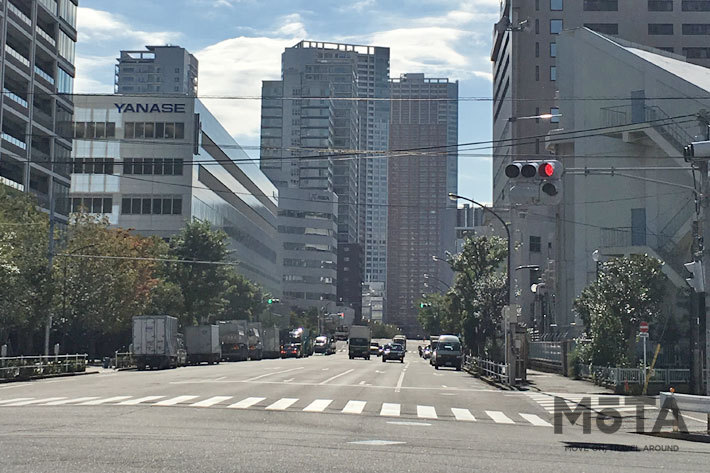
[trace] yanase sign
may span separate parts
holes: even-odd
[[[160,104],[154,103],[152,104],[148,103],[122,104],[114,103],[119,113],[185,113],[185,103],[176,104],[166,103]]]

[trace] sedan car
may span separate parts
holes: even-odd
[[[398,360],[402,363],[404,362],[405,350],[403,346],[398,344],[389,344],[385,345],[382,356],[382,361],[385,362],[388,360]]]
[[[381,348],[377,342],[371,342],[370,345],[370,354],[376,356],[380,356],[381,354],[380,348]]]

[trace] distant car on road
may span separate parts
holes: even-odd
[[[461,344],[459,338],[453,335],[443,335],[439,337],[437,345],[432,355],[431,363],[437,370],[443,366],[449,366],[453,367],[459,372],[462,368],[462,359]]]
[[[403,346],[398,344],[386,344],[384,348],[382,356],[382,362],[386,362],[388,360],[398,360],[402,363],[404,362],[405,350]]]
[[[381,354],[380,349],[380,345],[376,342],[372,341],[370,344],[370,354],[376,356],[380,356]]]

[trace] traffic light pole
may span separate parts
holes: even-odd
[[[710,193],[710,181],[708,177],[708,160],[697,160],[696,164],[700,172],[700,186],[698,198],[699,203],[698,208],[699,233],[698,238],[700,256],[703,268],[710,268],[710,257],[708,249],[704,243],[704,235],[710,235],[710,219],[708,219],[708,206],[710,202],[708,196]],[[710,320],[708,320],[708,315],[705,302],[705,293],[698,293],[699,299],[699,308],[698,315],[699,329],[704,329],[704,349],[705,353],[703,367],[701,374],[701,380],[705,379],[705,394],[710,396],[710,361]],[[710,282],[708,275],[709,271],[705,270],[703,272],[704,283],[703,287],[708,289]]]

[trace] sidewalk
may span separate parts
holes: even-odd
[[[518,389],[532,391],[558,393],[600,394],[614,394],[614,391],[601,386],[596,385],[590,382],[565,377],[559,374],[545,372],[527,369],[527,382]]]

